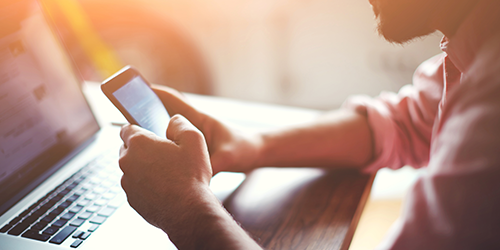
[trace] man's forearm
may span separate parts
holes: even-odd
[[[227,211],[222,206],[208,188],[201,188],[191,197],[190,201],[179,206],[175,216],[165,221],[165,225],[160,226],[167,233],[174,244],[180,249],[261,249],[255,241],[238,225]]]
[[[326,114],[315,122],[298,127],[277,131],[262,134],[261,144],[257,158],[256,167],[265,166],[278,166],[289,167],[294,166],[298,167],[303,166],[336,167],[350,167],[359,168],[364,166],[373,158],[372,139],[371,131],[366,117],[350,110],[344,110],[340,109]]]

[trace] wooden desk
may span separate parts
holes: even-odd
[[[265,168],[254,171],[248,175],[243,183],[224,203],[226,208],[250,235],[262,246],[267,249],[348,249],[362,210],[368,197],[373,178],[369,175],[361,175],[354,171],[341,170],[335,171],[327,171],[320,169],[289,169]]]
[[[222,199],[225,207],[251,236],[262,246],[267,249],[348,249],[350,243],[365,203],[369,194],[374,175],[363,175],[351,170],[340,170],[330,171],[314,168],[261,168],[250,173],[239,187],[226,198]],[[257,130],[280,127],[303,122],[313,119],[318,115],[318,111],[264,104],[253,103],[221,98],[193,95],[187,95],[194,106],[233,126],[250,130]],[[109,109],[105,117],[101,117],[100,122],[116,121],[121,123],[125,119],[106,101],[96,102],[103,104],[92,108]],[[90,91],[96,92],[96,84],[89,84]],[[103,95],[94,93],[91,98],[103,98]]]

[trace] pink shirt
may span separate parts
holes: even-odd
[[[444,53],[429,59],[418,68],[413,79],[413,85],[405,86],[397,93],[382,93],[375,99],[357,95],[343,105],[367,116],[373,132],[375,159],[364,171],[373,172],[383,167],[396,169],[408,164],[416,168],[427,167],[428,171],[418,179],[405,201],[402,215],[379,247],[385,249],[500,249],[500,0],[483,0],[477,5],[452,38],[443,38],[441,46]]]

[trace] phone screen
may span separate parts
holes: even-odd
[[[135,120],[139,126],[151,131],[162,138],[166,138],[166,130],[170,117],[162,102],[154,92],[140,76],[136,76],[124,85],[115,91],[113,95]]]

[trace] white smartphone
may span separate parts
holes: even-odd
[[[149,83],[137,70],[130,66],[126,66],[111,77],[105,80],[101,86],[102,91],[121,112],[125,117],[129,123],[137,125],[151,131],[162,138],[166,138],[166,131],[170,117],[162,102],[156,94],[151,88]]]

